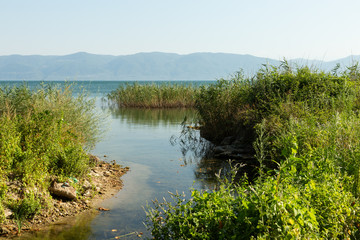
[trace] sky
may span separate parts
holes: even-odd
[[[165,52],[183,54],[198,52],[219,52],[241,54],[248,54],[280,60],[284,58],[291,59],[296,58],[315,59],[327,61],[341,58],[351,55],[360,55],[360,1],[356,0],[202,0],[45,0],[0,0],[0,55],[20,54],[25,55],[64,55],[79,52],[113,55],[127,55],[142,52]]]

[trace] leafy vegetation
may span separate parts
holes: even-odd
[[[0,88],[0,216],[0,220],[4,220],[3,215],[3,206],[12,209],[20,231],[22,220],[33,217],[41,208],[49,207],[47,201],[50,197],[48,189],[53,178],[64,179],[71,177],[82,178],[87,172],[92,164],[86,151],[93,147],[100,135],[100,117],[94,113],[94,102],[87,99],[84,93],[75,98],[72,95],[71,86],[67,86],[63,89],[44,84],[39,89],[32,91],[25,85],[19,87],[9,88]],[[10,183],[11,191],[8,188]],[[6,192],[11,192],[10,196]]]
[[[154,208],[149,208],[147,224],[155,239],[360,239],[359,193],[360,163],[359,159],[360,145],[359,85],[360,81],[358,64],[338,73],[338,69],[328,73],[303,67],[293,69],[285,61],[281,67],[270,67],[266,66],[251,78],[245,78],[240,72],[229,80],[220,80],[215,84],[201,89],[197,96],[196,104],[202,123],[202,134],[217,143],[229,135],[237,137],[249,137],[253,143],[259,165],[258,176],[250,182],[245,175],[238,181],[222,181],[216,191],[200,191],[193,189],[191,199],[187,200],[180,194],[172,194],[172,201],[154,202]],[[234,167],[234,172],[240,168]]]
[[[167,83],[162,84],[158,85],[154,84],[147,84],[143,85],[136,83],[124,85],[122,85],[108,95],[107,97],[111,103],[115,104],[118,108],[125,107],[148,108],[182,108],[193,107],[195,103],[195,93],[197,92],[198,88],[191,85],[182,85]]]

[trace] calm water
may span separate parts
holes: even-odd
[[[106,123],[108,130],[102,141],[97,144],[92,153],[108,161],[114,160],[119,164],[130,167],[131,171],[122,177],[124,188],[112,198],[104,201],[101,206],[112,210],[108,212],[89,212],[60,225],[52,226],[48,231],[27,237],[25,239],[113,239],[117,236],[135,232],[144,232],[144,236],[151,237],[143,224],[145,218],[144,207],[154,199],[161,199],[168,196],[168,191],[175,192],[175,191],[184,192],[189,196],[189,188],[193,187],[200,189],[212,187],[213,175],[222,165],[218,162],[200,158],[192,151],[187,152],[177,144],[172,144],[170,140],[172,136],[179,136],[181,129],[181,123],[185,117],[190,118],[194,116],[194,112],[190,110],[150,110],[128,109],[117,111],[113,111],[107,108],[101,100],[103,96],[124,82],[105,81],[107,82],[93,81],[95,82],[83,82],[75,84],[75,92],[80,90],[79,84],[90,92],[90,97],[96,97],[98,111],[109,116]],[[5,85],[21,84],[21,82],[0,82],[0,86]],[[34,88],[38,87],[40,82],[28,82],[29,87]],[[134,234],[120,239],[138,239]],[[210,82],[191,82],[192,85],[207,84]],[[117,229],[117,232],[112,232],[112,229]],[[57,84],[64,84],[64,82],[57,82]]]

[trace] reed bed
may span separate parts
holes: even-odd
[[[119,86],[118,88],[107,95],[109,102],[119,108],[127,107],[138,108],[190,108],[194,107],[195,103],[195,96],[198,91],[198,88],[191,85],[184,85],[168,83],[158,84],[150,83],[152,84],[145,84],[143,85],[135,82],[131,84],[127,84],[124,86]]]

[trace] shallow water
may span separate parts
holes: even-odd
[[[111,81],[105,90],[105,82],[92,88],[90,97],[97,97],[97,112],[108,115],[107,126],[108,130],[102,141],[97,144],[92,153],[108,161],[114,160],[119,164],[130,167],[130,171],[122,177],[124,188],[113,197],[102,202],[102,207],[111,209],[107,212],[94,212],[79,216],[63,224],[51,226],[51,229],[45,232],[40,232],[30,236],[23,236],[22,239],[114,239],[115,236],[131,234],[120,239],[139,239],[134,232],[144,232],[143,237],[151,237],[143,223],[145,219],[144,207],[153,200],[169,196],[168,191],[172,192],[179,191],[189,195],[189,188],[193,187],[199,189],[212,188],[213,182],[213,174],[223,165],[210,160],[202,159],[191,151],[186,152],[177,144],[172,144],[170,140],[172,136],[179,136],[182,129],[181,124],[185,117],[190,118],[194,117],[194,110],[151,110],[129,109],[118,111],[112,111],[99,99],[116,86]]]

